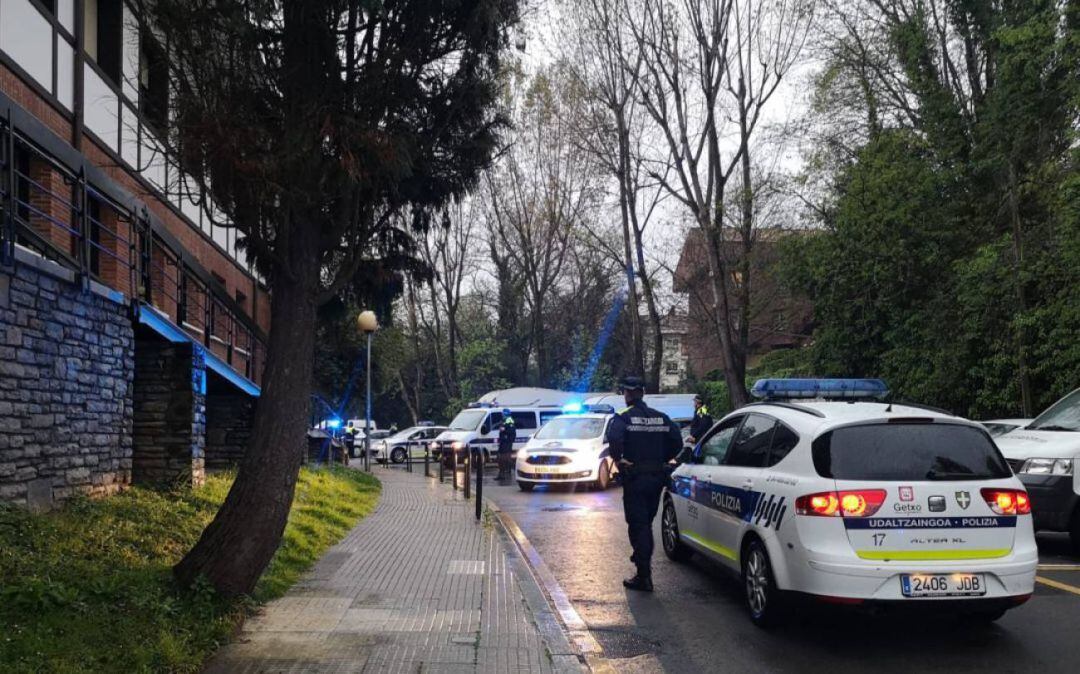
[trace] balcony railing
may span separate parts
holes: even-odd
[[[260,384],[265,357],[265,339],[260,330],[227,292],[139,202],[124,197],[99,169],[88,169],[85,161],[66,162],[45,147],[37,130],[20,128],[20,121],[33,128],[37,123],[12,106],[0,111],[0,263],[11,264],[16,244],[29,249],[73,271],[83,285],[95,281],[122,293],[137,311],[157,311],[247,379]],[[70,147],[54,149],[70,153]]]

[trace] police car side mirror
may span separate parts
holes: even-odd
[[[491,430],[489,425],[486,423],[481,426],[481,434],[487,435]]]

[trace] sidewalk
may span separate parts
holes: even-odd
[[[493,521],[478,524],[474,517],[474,504],[422,474],[395,469],[372,468],[383,485],[379,507],[324,556],[310,573],[283,597],[271,603],[247,622],[235,642],[222,648],[208,665],[206,672],[582,672],[582,668],[517,549]]]

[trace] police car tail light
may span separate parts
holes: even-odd
[[[983,488],[980,492],[987,504],[995,514],[1008,516],[1023,515],[1031,514],[1031,506],[1028,494],[1022,490]]]
[[[852,490],[837,492],[825,492],[803,496],[796,499],[796,511],[798,515],[835,517],[866,517],[874,515],[880,508],[886,497],[886,490]]]

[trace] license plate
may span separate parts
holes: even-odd
[[[538,468],[537,473],[541,475],[552,475],[564,473],[566,469],[559,467],[546,467],[544,468]]]
[[[984,574],[973,574],[955,573],[953,574],[907,574],[901,575],[902,594],[908,598],[937,597],[981,596],[986,594],[986,586]]]

